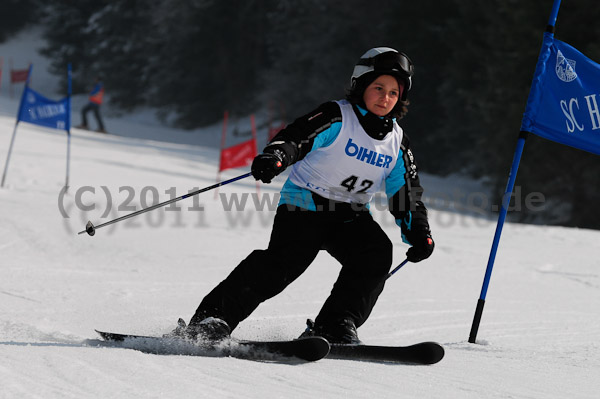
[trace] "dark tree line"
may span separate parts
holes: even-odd
[[[12,35],[34,21],[38,16],[37,11],[37,0],[2,0],[0,7],[0,43],[2,43]]]
[[[354,63],[363,52],[373,46],[391,46],[407,53],[417,66],[409,113],[401,123],[412,139],[422,171],[439,174],[462,173],[489,179],[498,198],[504,189],[542,38],[553,0],[418,1],[384,0],[373,2],[354,0],[197,0],[184,2],[172,0],[65,0],[38,5],[48,40],[43,52],[52,59],[55,71],[62,79],[67,61],[73,64],[75,89],[83,93],[93,75],[102,75],[112,102],[125,110],[149,105],[171,122],[186,128],[201,127],[219,121],[225,108],[238,115],[273,107],[288,121],[325,101],[344,97]],[[523,193],[538,191],[546,196],[545,210],[530,213],[526,208],[512,216],[524,221],[600,228],[598,177],[600,173],[600,157],[531,136],[528,140],[517,181]],[[600,10],[595,0],[564,0],[558,16],[556,37],[570,43],[595,61],[600,61]],[[19,0],[25,5],[37,4],[37,0]]]

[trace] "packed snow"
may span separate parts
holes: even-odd
[[[257,186],[251,177],[98,230],[94,237],[79,233],[90,219],[95,225],[217,182],[219,128],[204,135],[160,126],[147,114],[111,116],[105,122],[112,135],[72,129],[70,187],[65,191],[67,135],[63,132],[19,123],[4,189],[0,189],[0,398],[162,398],[166,397],[255,398],[598,398],[600,368],[600,231],[514,224],[505,225],[476,345],[467,342],[495,228],[495,220],[458,200],[485,196],[478,183],[454,176],[444,178],[422,175],[423,186],[430,192],[431,222],[437,249],[429,260],[404,266],[388,282],[370,319],[358,332],[366,344],[407,345],[422,341],[437,341],[445,347],[446,357],[437,365],[421,366],[325,359],[313,363],[253,361],[229,358],[147,354],[136,350],[100,346],[95,330],[160,335],[174,328],[179,317],[189,320],[203,296],[254,249],[267,247],[278,191],[286,176],[279,177],[273,184]],[[305,319],[315,317],[339,272],[339,264],[323,252],[303,276],[277,297],[263,304],[232,333],[239,339],[293,339],[303,331]],[[19,95],[9,96],[4,72],[0,104],[0,160],[4,164],[15,123]],[[394,260],[399,264],[407,249],[390,214],[376,206],[372,212],[394,242]],[[77,124],[82,97],[74,99],[73,124]],[[241,169],[223,172],[221,179],[232,178],[248,171]]]

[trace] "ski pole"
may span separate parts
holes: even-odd
[[[394,274],[407,263],[408,263],[408,259],[406,259],[396,267],[390,272],[388,274],[386,278],[387,279],[388,279]]]
[[[95,236],[95,230],[102,227],[109,225],[158,208],[190,197],[216,188],[251,176],[251,172],[249,172],[225,181],[222,181],[213,185],[197,190],[176,198],[148,207],[124,216],[118,218],[104,223],[97,226],[94,226],[91,221],[87,222],[85,230],[78,233],[79,235],[86,233],[91,236]]]

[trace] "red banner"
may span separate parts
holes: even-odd
[[[12,70],[10,71],[10,75],[11,83],[13,83],[26,82],[27,80],[29,69],[24,69],[22,70]]]
[[[228,169],[249,166],[252,162],[257,153],[256,142],[254,138],[247,141],[228,148],[222,149],[220,157],[220,164],[219,171],[223,171]]]

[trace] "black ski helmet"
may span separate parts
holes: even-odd
[[[407,93],[410,89],[412,85],[412,77],[414,73],[414,67],[407,55],[389,47],[377,47],[371,49],[364,53],[356,64],[353,71],[351,79],[351,88],[355,87],[357,79],[367,74],[374,72],[380,74],[389,74],[403,81],[404,85],[401,100],[404,101],[407,99]]]

